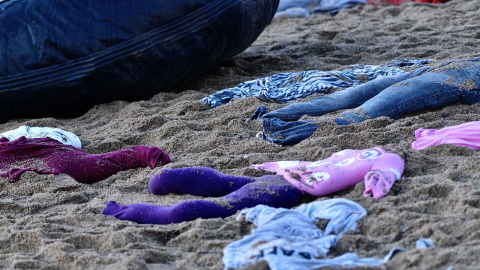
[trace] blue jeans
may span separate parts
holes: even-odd
[[[406,114],[425,109],[439,108],[460,102],[464,104],[472,104],[480,102],[480,58],[475,59],[452,61],[435,68],[420,68],[408,73],[377,79],[356,87],[353,87],[327,95],[315,98],[305,102],[293,104],[281,109],[263,115],[262,118],[278,118],[285,121],[294,121],[305,115],[318,116],[339,110],[354,108],[341,114],[336,120],[336,124],[343,125],[383,116],[398,119]]]
[[[292,145],[297,143],[311,136],[318,127],[313,121],[309,120],[289,122],[285,122],[277,118],[262,118],[263,115],[267,113],[267,108],[262,105],[254,112],[250,119],[253,120],[257,119],[261,119],[263,128],[262,138],[267,141],[278,144],[283,146],[288,145]]]
[[[277,118],[286,121],[296,121],[304,115],[313,116],[320,116],[332,112],[344,109],[357,107],[361,105],[366,101],[374,97],[385,89],[399,82],[415,77],[424,72],[427,69],[426,68],[420,68],[408,73],[402,73],[392,76],[379,78],[356,87],[351,87],[344,90],[334,92],[331,94],[318,97],[309,100],[305,102],[297,103],[282,108],[263,115],[263,118]]]
[[[279,119],[275,118],[266,118],[262,119],[263,131],[262,138],[270,142],[278,144],[283,146],[288,145],[293,145],[311,136],[318,127],[313,121],[309,120],[298,121],[290,122],[285,122]]]

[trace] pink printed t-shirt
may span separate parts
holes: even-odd
[[[392,153],[388,153],[383,149],[379,147],[369,149],[359,150],[348,149],[335,153],[327,159],[314,162],[300,161],[281,161],[250,165],[255,169],[262,169],[282,175],[285,179],[298,188],[305,194],[306,193],[316,196],[322,196],[333,193],[354,185],[364,180],[365,182],[365,196],[373,196],[375,199],[379,199],[387,194],[396,180],[400,179],[404,169],[404,160],[399,156]]]

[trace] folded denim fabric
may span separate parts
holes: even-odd
[[[263,130],[262,134],[262,138],[270,142],[278,144],[283,146],[296,144],[305,139],[311,136],[317,130],[318,126],[314,121],[310,120],[301,120],[290,122],[285,122],[277,118],[263,118],[262,121]]]

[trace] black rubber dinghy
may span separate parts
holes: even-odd
[[[0,121],[17,118],[60,117],[78,116],[94,105],[117,100],[132,101],[146,99],[159,92],[171,91],[175,87],[204,73],[220,62],[228,59],[244,50],[252,44],[271,21],[278,6],[278,0],[84,0],[11,0],[0,3],[0,61]]]

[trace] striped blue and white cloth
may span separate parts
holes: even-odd
[[[353,65],[352,68],[339,71],[336,70],[327,72],[318,70],[314,70],[290,73],[281,73],[258,79],[244,82],[232,88],[225,89],[200,100],[205,102],[212,107],[215,107],[226,104],[234,100],[251,96],[256,96],[261,99],[279,103],[286,103],[315,94],[328,94],[333,91],[355,86],[380,77],[395,75],[406,71],[393,66],[359,65]]]

